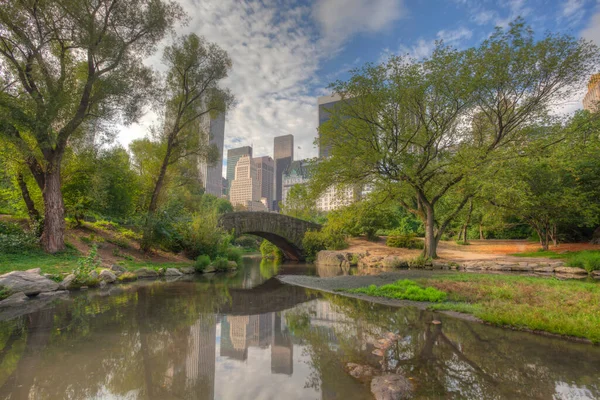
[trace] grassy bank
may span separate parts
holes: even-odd
[[[564,260],[567,266],[583,268],[590,272],[597,270],[600,270],[600,250],[584,250],[582,251],[578,251],[558,253],[551,251],[544,251],[528,252],[511,254],[512,256],[523,257],[541,257]]]
[[[535,330],[589,339],[593,342],[600,343],[600,284],[596,283],[518,276],[462,274],[453,274],[409,281],[399,281],[393,284],[379,287],[370,287],[351,290],[350,292],[368,294],[387,298],[434,301],[430,309],[458,311],[471,314],[486,322],[496,325],[521,329]],[[419,294],[413,297],[406,288],[417,287],[411,291]]]

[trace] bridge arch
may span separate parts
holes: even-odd
[[[305,259],[305,255],[302,243],[305,232],[309,230],[321,230],[320,225],[277,213],[261,212],[251,212],[245,211],[225,214],[219,218],[219,225],[227,231],[233,231],[236,236],[244,234],[252,234],[268,240],[282,250],[286,259],[299,261]]]

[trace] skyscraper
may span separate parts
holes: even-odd
[[[229,195],[229,190],[233,181],[235,177],[235,168],[240,157],[246,155],[252,158],[252,147],[245,146],[239,148],[229,149],[227,153],[227,166],[226,177],[228,185],[227,192],[226,194]]]
[[[587,86],[588,87],[588,91],[583,100],[584,109],[589,111],[594,112],[598,110],[598,104],[600,101],[600,74],[593,74]]]
[[[341,100],[341,97],[337,94],[333,94],[335,95],[329,96],[318,97],[318,107],[319,127],[330,119],[330,115],[336,106]],[[331,146],[326,146],[321,144],[320,137],[319,139],[319,158],[324,158],[330,155]]]
[[[257,171],[252,158],[247,155],[243,155],[238,160],[235,171],[235,177],[230,186],[230,191],[229,198],[231,203],[234,207],[241,206],[249,211],[267,211],[267,207],[261,202],[260,189],[259,183],[257,177]]]
[[[275,167],[274,160],[268,156],[261,157],[258,157],[253,159],[257,169],[257,177],[260,195],[261,198],[266,198],[266,203],[269,209],[272,209],[274,196],[274,177]]]
[[[274,150],[275,172],[275,197],[273,203],[273,210],[279,210],[279,203],[282,199],[282,176],[285,171],[293,161],[294,141],[293,135],[286,135],[282,136],[274,137]]]
[[[209,114],[205,114],[201,121],[201,125],[205,130],[209,132],[209,144],[213,144],[217,147],[219,156],[218,159],[213,166],[209,166],[206,162],[201,162],[199,166],[201,179],[206,193],[214,195],[218,197],[222,197],[222,167],[224,140],[225,114],[220,114],[217,118],[213,119],[210,118]]]

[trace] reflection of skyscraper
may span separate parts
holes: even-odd
[[[198,320],[190,327],[190,335],[188,338],[188,354],[186,360],[186,393],[193,393],[194,398],[201,399],[212,400],[214,397],[215,375],[216,317],[211,314],[200,315]]]
[[[284,172],[289,166],[293,160],[294,141],[293,135],[286,135],[282,136],[274,137],[274,149],[275,171],[275,198],[273,202],[273,210],[279,210],[279,203],[282,199],[282,177]]]
[[[273,341],[271,347],[271,372],[273,373],[291,375],[293,374],[293,346],[290,335],[283,331],[284,329],[284,323],[281,317],[281,313],[274,313],[274,324]]]

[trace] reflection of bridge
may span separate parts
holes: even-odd
[[[302,240],[305,233],[309,230],[320,230],[321,226],[316,224],[281,214],[264,212],[236,212],[223,215],[219,221],[219,225],[228,231],[233,230],[235,235],[247,234],[251,234],[262,237],[266,239],[281,249],[287,259],[294,260],[303,260],[305,255],[302,244]]]
[[[230,315],[244,315],[261,314],[269,312],[279,312],[316,298],[317,294],[307,294],[307,290],[301,287],[283,284],[275,278],[271,278],[262,284],[251,289],[229,289],[231,300],[220,308],[220,313]]]

